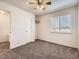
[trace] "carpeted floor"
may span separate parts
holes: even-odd
[[[9,49],[10,45],[10,44],[7,40],[7,42],[0,43],[0,50],[3,49]]]
[[[48,42],[40,40],[37,40],[37,41],[26,44],[22,46],[16,48],[12,50],[6,49],[5,51],[0,53],[0,59],[79,59],[79,57],[78,50],[74,48],[69,47],[60,45],[53,43]]]
[[[6,42],[0,43],[0,54],[4,51],[8,49],[9,49],[10,45],[8,41]]]

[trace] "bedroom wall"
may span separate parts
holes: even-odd
[[[34,29],[35,25],[34,22],[35,24],[35,15],[26,11],[23,10],[10,5],[4,2],[1,2],[0,0],[0,9],[5,10],[9,12],[11,17],[10,24],[11,22],[10,26],[11,24],[10,29],[11,30],[9,34],[10,47],[11,49],[25,44],[29,42],[34,41],[35,37],[35,27]],[[32,26],[32,27],[31,28],[31,26]]]
[[[78,5],[78,51],[79,49],[79,3]]]
[[[38,20],[40,21],[39,25],[37,26],[39,27],[38,32],[38,39],[45,40],[51,42],[52,42],[63,45],[72,47],[77,48],[78,48],[78,35],[77,37],[78,33],[77,35],[78,29],[77,25],[78,27],[77,23],[78,25],[78,14],[77,16],[78,11],[78,7],[73,7],[71,8],[70,8],[58,11],[50,14],[39,16]],[[52,33],[50,27],[50,21],[53,16],[61,15],[65,15],[63,14],[68,14],[72,15],[72,23],[73,29],[72,30],[72,34],[62,33]]]
[[[35,24],[35,39],[38,39],[38,35],[39,33],[38,32],[39,28],[38,25],[40,24],[36,23]],[[38,18],[40,17],[36,16],[35,19],[35,21],[38,21]]]
[[[10,25],[10,16],[7,12],[3,11],[6,13],[0,13],[0,43],[2,43],[8,41],[9,41],[9,37]]]

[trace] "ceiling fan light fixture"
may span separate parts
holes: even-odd
[[[38,6],[37,5],[37,9],[43,10],[44,6],[42,5]]]
[[[47,2],[44,1],[46,0],[34,0],[37,2],[29,2],[29,4],[36,4],[37,6],[37,7],[33,9],[37,10],[36,9],[42,10],[46,10],[45,6],[47,5],[51,5],[51,1]]]
[[[42,9],[43,7],[43,5],[37,7],[38,9]]]

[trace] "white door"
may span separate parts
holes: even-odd
[[[35,16],[29,13],[25,14],[25,13],[21,14],[18,14],[11,16],[11,38],[10,43],[11,41],[10,45],[11,43],[10,48],[12,49],[23,45],[32,41],[32,20],[34,17],[32,16]],[[16,16],[17,16],[17,17],[16,18]]]
[[[26,37],[27,43],[30,42],[34,41],[35,37],[35,16],[33,14],[29,14],[25,17],[27,17],[26,22]]]
[[[22,45],[26,43],[25,34],[25,21],[26,17],[25,16],[21,16],[21,18],[18,14],[17,16],[19,17],[14,16],[16,17],[11,17],[11,41],[10,39],[11,45],[10,47],[11,49]]]
[[[9,41],[9,37],[10,27],[10,16],[7,12],[5,13],[0,13],[0,43],[4,42]]]
[[[32,26],[31,21],[31,15],[29,14],[27,15],[26,16],[26,22],[25,20],[26,24],[25,22],[26,30],[26,39],[27,43],[31,41],[32,38],[31,37]]]

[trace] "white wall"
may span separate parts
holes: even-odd
[[[36,23],[35,24],[35,39],[38,39],[38,33],[39,35],[38,31],[39,27],[37,26],[40,24]],[[38,21],[38,17],[36,15],[35,20]]]
[[[79,3],[78,5],[78,50],[79,48]]]
[[[32,14],[21,9],[15,7],[3,2],[0,2],[0,9],[5,10],[10,12],[11,18],[11,27],[10,40],[10,47],[11,49],[22,45],[27,43],[31,41],[34,41],[35,37],[35,33],[34,24],[35,17],[34,14]],[[29,29],[30,29],[30,30],[29,31]],[[30,36],[27,36],[28,35]],[[27,38],[28,38],[28,39],[27,40]]]
[[[4,42],[9,41],[9,35],[10,23],[10,15],[7,13],[0,13],[0,43]]]
[[[77,9],[77,7],[72,7],[74,8],[71,8],[63,10],[53,13],[47,15],[39,16],[39,18],[40,22],[38,26],[39,26],[38,34],[39,32],[38,37],[39,39],[44,40],[51,42],[53,42],[59,44],[68,46],[77,48],[78,46],[78,42],[77,44],[78,39],[77,41],[78,37],[77,39],[78,26],[77,28],[78,24],[77,26],[78,22],[77,24],[78,20],[77,17],[78,19],[77,15],[78,17],[77,12],[78,14]],[[50,21],[53,16],[62,15],[64,14],[71,14],[72,16],[73,23],[72,21],[73,25],[72,23],[73,27],[73,31],[72,34],[58,33],[51,33],[50,25]]]

